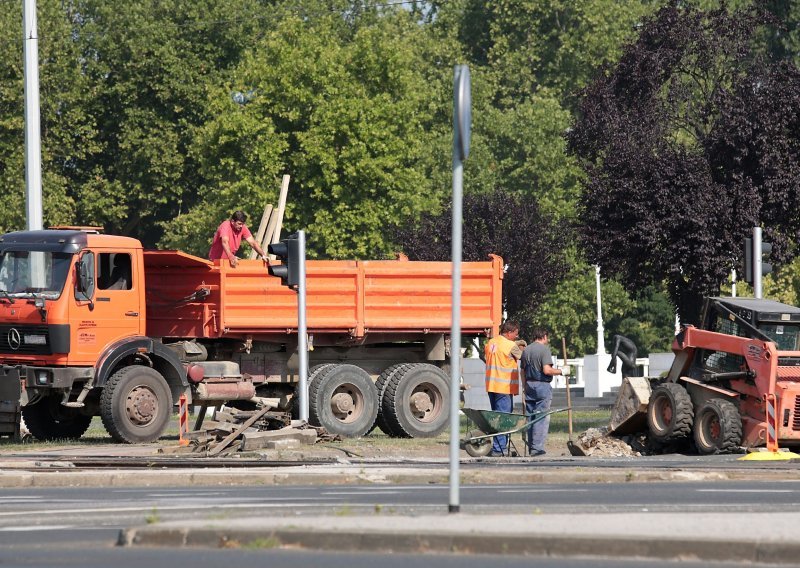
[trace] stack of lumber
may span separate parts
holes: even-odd
[[[233,408],[216,409],[211,420],[202,421],[202,414],[194,431],[187,433],[185,437],[189,440],[189,446],[174,449],[175,452],[199,453],[208,456],[228,455],[241,451],[251,451],[261,449],[288,449],[306,445],[312,445],[324,439],[331,439],[324,429],[312,427],[301,421],[293,421],[289,413],[274,411],[268,406],[257,410],[241,410]]]

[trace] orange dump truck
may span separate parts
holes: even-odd
[[[6,401],[18,391],[26,426],[39,439],[78,438],[87,430],[92,416],[99,415],[112,438],[127,443],[150,442],[162,435],[180,395],[186,394],[189,404],[218,403],[258,404],[289,412],[295,404],[298,377],[296,294],[268,274],[266,262],[243,260],[233,269],[227,261],[210,261],[181,252],[144,250],[138,240],[72,228],[8,233],[0,239],[0,397]],[[342,436],[361,436],[377,424],[391,435],[406,437],[434,436],[448,425],[450,380],[448,368],[451,295],[451,263],[398,261],[308,261],[307,266],[307,322],[310,346],[309,395],[310,421]],[[462,330],[466,336],[491,336],[497,332],[501,316],[502,259],[493,256],[488,262],[463,263]]]

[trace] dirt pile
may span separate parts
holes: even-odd
[[[608,428],[603,428],[591,428],[577,436],[577,442],[587,455],[593,457],[611,457],[634,456],[642,455],[622,440],[614,437],[608,436]]]
[[[608,427],[601,428],[591,428],[577,436],[577,442],[588,456],[601,457],[636,457],[646,455],[654,455],[660,453],[649,441],[646,433],[639,433],[621,436],[613,436],[608,433]]]

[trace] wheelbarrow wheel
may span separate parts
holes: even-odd
[[[490,454],[492,447],[492,438],[484,438],[477,440],[473,440],[473,438],[484,436],[487,434],[480,430],[472,430],[467,433],[464,448],[468,455],[475,457],[484,457]]]

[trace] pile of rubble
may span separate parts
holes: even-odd
[[[603,457],[636,457],[645,455],[655,455],[663,453],[663,448],[652,443],[645,432],[619,436],[609,435],[609,427],[591,428],[578,435],[576,443],[582,448],[586,456]]]
[[[228,455],[241,451],[251,451],[261,449],[287,449],[296,448],[302,445],[312,445],[319,442],[338,440],[338,436],[332,436],[322,428],[316,428],[301,420],[292,420],[289,413],[273,411],[269,406],[258,410],[241,410],[234,408],[216,409],[211,420],[205,420],[205,409],[199,415],[193,431],[184,434],[183,438],[188,441],[188,445],[173,449],[177,452],[200,454],[211,457]]]

